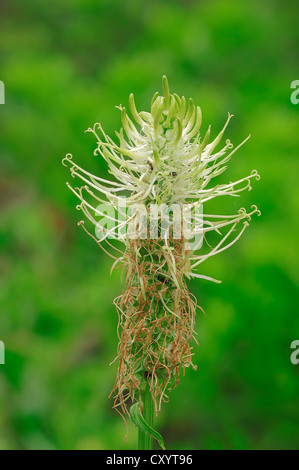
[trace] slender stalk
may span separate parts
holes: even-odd
[[[146,421],[150,427],[153,427],[154,415],[154,406],[152,396],[148,384],[145,380],[141,394],[141,398],[143,405],[143,416]],[[138,450],[152,450],[153,439],[151,434],[142,432],[139,428],[138,437]]]

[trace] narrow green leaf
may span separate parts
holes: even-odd
[[[130,411],[130,415],[133,422],[142,432],[150,434],[152,437],[156,439],[163,450],[165,450],[164,440],[160,434],[148,425],[143,416],[138,402],[131,406]]]

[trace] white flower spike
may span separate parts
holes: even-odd
[[[232,246],[244,232],[253,214],[261,214],[255,205],[248,213],[243,207],[236,214],[228,215],[205,213],[206,203],[221,196],[238,197],[243,190],[251,190],[251,181],[260,179],[257,171],[253,170],[250,175],[228,184],[214,184],[214,179],[225,171],[232,156],[248,140],[249,136],[235,148],[228,139],[222,147],[221,140],[232,116],[228,114],[227,122],[215,139],[210,142],[211,130],[210,125],[205,134],[201,134],[202,114],[200,107],[194,105],[193,100],[170,93],[167,78],[162,76],[163,96],[156,92],[152,99],[150,112],[137,111],[133,94],[129,98],[130,118],[125,107],[120,105],[122,127],[117,134],[117,143],[107,135],[99,123],[86,130],[95,136],[97,144],[94,154],[104,159],[113,178],[111,181],[90,173],[73,162],[71,153],[64,158],[63,164],[70,167],[71,176],[82,182],[82,186],[74,188],[67,183],[80,202],[77,207],[96,227],[96,241],[115,261],[112,268],[122,267],[125,273],[125,288],[123,294],[114,301],[120,317],[119,324],[118,373],[114,388],[115,396],[114,407],[128,414],[127,403],[128,398],[142,402],[142,391],[146,382],[152,396],[156,412],[160,410],[162,401],[167,399],[167,390],[178,383],[181,368],[192,365],[192,348],[189,343],[194,336],[194,327],[196,304],[187,287],[185,278],[195,277],[215,282],[222,282],[194,271],[202,262]],[[186,222],[190,224],[197,243],[191,243],[182,228]],[[209,232],[215,232],[221,237],[215,247],[208,245]],[[161,207],[174,208],[172,215],[167,218]],[[122,244],[122,250],[111,240],[119,240]],[[180,214],[179,221],[175,220],[175,209]],[[167,231],[164,221],[168,220]],[[80,224],[87,231],[82,220]]]

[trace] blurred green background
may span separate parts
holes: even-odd
[[[262,217],[254,219],[237,246],[202,265],[202,273],[224,280],[220,286],[203,281],[191,281],[190,288],[207,314],[196,317],[199,346],[194,348],[197,371],[188,370],[158,418],[158,425],[169,449],[294,449],[299,447],[298,423],[299,413],[299,367],[290,362],[290,343],[299,337],[298,304],[298,224],[299,188],[298,181],[299,107],[290,103],[290,83],[299,78],[298,55],[298,1],[196,1],[70,0],[45,2],[41,0],[2,0],[0,24],[0,79],[6,84],[6,104],[0,106],[0,190],[1,194],[0,245],[0,339],[6,344],[6,365],[0,365],[0,449],[135,449],[137,433],[131,424],[128,442],[124,443],[125,427],[107,398],[113,385],[117,365],[108,366],[115,356],[117,316],[111,301],[122,291],[118,270],[109,278],[110,260],[76,224],[82,216],[75,209],[76,199],[64,184],[71,177],[60,161],[68,151],[85,167],[101,175],[107,175],[105,163],[92,155],[95,142],[84,130],[99,120],[110,135],[120,127],[120,115],[114,105],[127,105],[129,92],[134,92],[138,108],[147,110],[153,93],[161,90],[161,76],[167,74],[172,91],[192,97],[203,110],[203,131],[211,124],[215,136],[219,131],[229,111],[235,115],[226,134],[236,145],[251,132],[252,138],[233,159],[225,176],[228,181],[242,177],[257,169],[262,180],[239,199],[221,201],[228,214],[254,203],[262,210]]]

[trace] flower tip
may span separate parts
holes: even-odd
[[[66,167],[68,167],[68,165],[64,162],[70,162],[71,158],[72,160],[73,155],[69,153],[67,154],[66,154],[64,158],[62,160],[62,165]]]
[[[252,205],[251,208],[252,210],[253,208],[253,213],[255,213],[258,215],[256,216],[261,216],[261,212],[256,205]]]
[[[253,169],[255,170],[252,170],[251,175],[257,180],[255,181],[259,181],[260,180],[260,176],[258,172],[256,171],[258,170]]]
[[[169,99],[170,94],[168,80],[165,74],[164,76],[163,74],[162,79],[162,84],[163,92],[166,102],[167,104]]]

